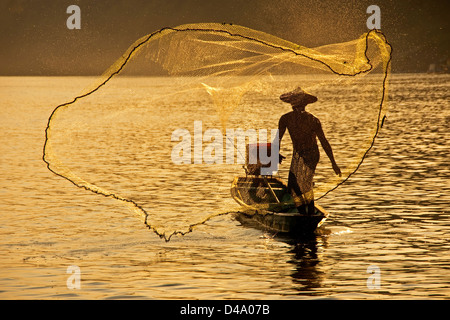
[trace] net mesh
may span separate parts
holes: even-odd
[[[230,195],[230,184],[235,176],[245,174],[241,167],[245,160],[246,144],[265,135],[269,141],[281,115],[292,110],[289,105],[279,100],[280,95],[299,86],[318,97],[318,102],[307,106],[307,110],[319,118],[342,172],[341,177],[335,175],[327,157],[322,155],[316,169],[314,194],[316,201],[329,194],[356,172],[375,140],[386,112],[387,89],[392,49],[381,31],[373,30],[352,41],[313,48],[309,48],[242,26],[212,23],[183,25],[175,28],[164,28],[139,39],[98,79],[78,97],[55,108],[48,121],[43,158],[50,170],[81,188],[116,199],[136,212],[150,229],[167,241],[175,234],[186,234],[215,216],[235,211],[234,202]],[[277,175],[286,180],[293,148],[286,135],[280,152],[287,158],[278,171]]]

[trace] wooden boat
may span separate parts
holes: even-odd
[[[235,177],[232,183],[231,190],[231,195],[234,200],[244,208],[243,212],[238,212],[243,216],[256,222],[264,229],[275,233],[286,234],[290,236],[301,236],[313,234],[315,230],[323,224],[329,213],[319,205],[315,203],[315,212],[312,214],[303,214],[299,213],[291,196],[287,190],[287,186],[283,180],[273,176],[252,175],[248,175],[244,177]]]

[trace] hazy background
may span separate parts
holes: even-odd
[[[401,1],[376,0],[362,1],[268,0],[255,0],[235,1],[211,0],[206,1],[194,0],[124,0],[110,1],[66,0],[62,1],[38,0],[0,0],[0,75],[98,75],[104,71],[138,38],[166,26],[174,27],[186,23],[209,22],[220,22],[233,23],[260,30],[309,47],[355,39],[367,30],[366,21],[369,16],[365,11],[370,4],[377,4],[381,10],[381,28],[394,48],[393,72],[425,72],[430,64],[448,57],[450,44],[449,37],[449,2],[444,0],[434,1],[413,0]],[[81,30],[68,30],[65,22],[69,16],[66,12],[67,6],[77,4],[81,10]]]

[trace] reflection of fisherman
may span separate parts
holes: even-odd
[[[317,97],[310,95],[299,87],[293,91],[281,95],[279,99],[292,105],[293,111],[285,114],[279,119],[279,140],[281,146],[281,140],[287,128],[293,144],[293,154],[288,181],[288,189],[291,193],[294,199],[296,205],[300,213],[306,213],[306,207],[308,214],[314,214],[313,178],[315,170],[320,156],[316,137],[318,138],[327,155],[331,161],[333,169],[336,174],[341,174],[340,169],[336,163],[333,154],[332,149],[323,132],[320,121],[314,116],[305,110],[306,104],[317,102]]]

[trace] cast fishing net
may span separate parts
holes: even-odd
[[[325,134],[333,149],[335,158],[342,171],[341,177],[335,175],[328,159],[321,148],[321,158],[316,170],[314,195],[320,200],[348,179],[358,168],[375,141],[386,112],[387,87],[391,54],[391,48],[381,31],[373,30],[352,41],[313,48],[308,48],[265,33],[239,26],[226,24],[194,24],[162,29],[139,39],[90,87],[72,100],[55,108],[48,121],[43,158],[52,172],[70,181],[76,186],[117,200],[134,210],[149,228],[167,241],[175,234],[185,234],[212,217],[237,210],[237,206],[230,196],[230,183],[236,175],[244,175],[245,147],[254,132],[258,142],[271,142],[272,129],[277,129],[279,117],[292,109],[280,100],[278,96],[299,86],[318,97],[318,101],[305,109],[320,119]],[[293,148],[286,133],[280,152],[287,157],[276,174],[286,180]]]

